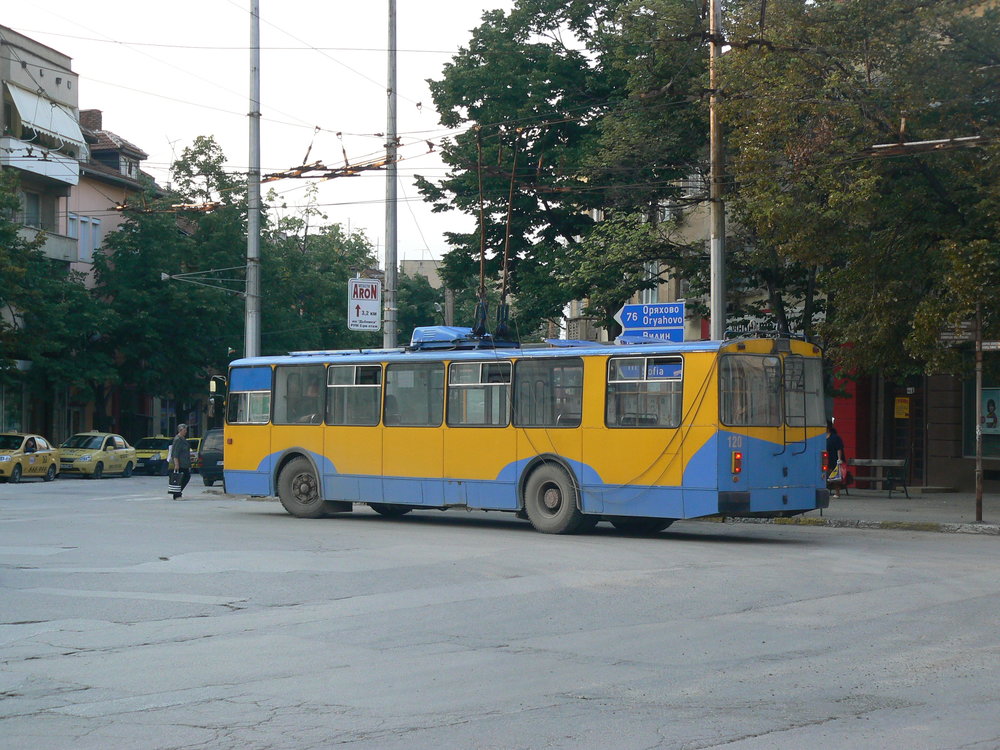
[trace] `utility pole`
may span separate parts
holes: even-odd
[[[251,54],[250,87],[248,196],[245,318],[245,336],[244,357],[254,357],[260,354],[261,309],[260,298],[260,260],[259,256],[260,234],[260,45],[259,30],[259,0],[251,0]]]
[[[396,160],[397,156],[396,69],[396,0],[388,0],[389,21],[388,26],[387,116],[386,167],[386,233],[383,346],[387,348],[397,347],[397,174]]]
[[[722,41],[721,0],[710,0],[710,215],[711,228],[710,241],[710,339],[719,341],[725,336],[726,322],[725,244],[725,206],[722,198],[723,178],[723,158],[722,139],[717,107],[718,101],[718,65],[721,54]]]
[[[976,412],[975,453],[975,502],[976,522],[980,524],[983,520],[983,453],[982,438],[984,425],[982,415],[983,342],[981,305],[977,303],[976,308],[975,335],[975,404]]]

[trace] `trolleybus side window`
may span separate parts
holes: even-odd
[[[227,414],[227,421],[232,424],[266,424],[270,418],[272,373],[271,367],[236,367],[231,370]]]
[[[676,428],[681,424],[683,360],[679,357],[631,357],[609,359],[608,366],[607,399],[605,420],[608,427],[639,427]]]
[[[518,360],[514,374],[515,393],[514,408],[514,423],[521,427],[576,427],[580,425],[583,407],[583,360],[576,359],[554,359]]]
[[[332,425],[354,425],[373,426],[378,424],[381,399],[381,365],[331,365],[328,369],[326,423]]]
[[[725,355],[720,358],[720,420],[728,426],[779,426],[781,422],[781,360],[778,356],[741,355]]]
[[[789,355],[784,358],[785,418],[789,427],[822,426],[826,423],[823,401],[823,387],[822,364],[820,358],[807,358],[795,355]]]
[[[440,426],[443,418],[444,376],[444,363],[393,363],[386,366],[385,383],[385,400],[383,421],[386,426]]]
[[[321,364],[307,366],[280,366],[275,369],[275,383],[274,424],[319,424],[323,421],[326,378],[325,367]]]
[[[511,362],[485,362],[481,363],[452,363],[449,368],[447,425],[452,426],[475,426],[498,427],[508,426],[510,419],[509,408],[511,373]]]

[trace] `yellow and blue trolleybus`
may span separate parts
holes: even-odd
[[[410,346],[397,349],[294,352],[287,355],[241,359],[230,364],[224,473],[229,493],[278,497],[290,515],[312,518],[349,511],[363,503],[384,516],[399,516],[416,509],[460,508],[511,512],[527,518],[539,532],[573,534],[605,520],[622,530],[640,533],[660,531],[675,520],[714,516],[793,515],[827,506],[822,351],[811,343],[787,338],[751,337],[722,341],[604,345],[588,342],[551,342],[549,346],[523,347],[471,336],[471,329],[441,326],[416,329]]]

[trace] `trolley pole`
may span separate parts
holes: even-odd
[[[386,235],[383,346],[387,348],[397,347],[397,169],[396,165],[397,151],[397,132],[396,51],[396,0],[388,0],[388,52],[387,97],[386,186]]]
[[[261,311],[260,302],[260,260],[259,256],[260,230],[260,73],[259,0],[251,0],[251,51],[249,133],[248,207],[247,224],[246,290],[245,301],[245,336],[244,357],[254,357],[260,354]]]
[[[722,41],[721,0],[710,0],[710,214],[711,227],[710,244],[710,339],[717,340],[724,338],[726,326],[725,241],[725,206],[722,198],[723,178],[723,155],[721,131],[718,113],[718,65],[721,54]]]

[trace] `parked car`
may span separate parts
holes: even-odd
[[[20,433],[1,433],[0,438],[0,479],[12,483],[19,483],[23,478],[38,477],[46,481],[53,481],[59,472],[59,452],[50,442],[40,435]]]
[[[101,479],[105,473],[119,473],[126,477],[130,477],[136,464],[136,450],[121,436],[116,434],[92,431],[75,434],[60,446],[60,470],[64,473],[80,474],[95,479]]]
[[[225,489],[223,472],[224,438],[224,431],[220,429],[209,429],[201,443],[199,454],[200,470],[205,486],[211,486],[217,481],[222,481]]]
[[[199,471],[200,465],[200,460],[199,456],[200,452],[200,446],[202,442],[202,437],[188,437],[187,440],[190,446],[191,471],[194,473]]]
[[[140,469],[151,475],[166,475],[169,471],[169,465],[167,459],[168,453],[172,442],[171,438],[161,435],[141,438],[135,445],[136,455],[136,469]]]

